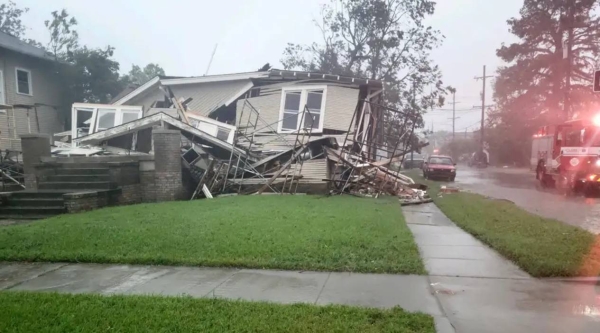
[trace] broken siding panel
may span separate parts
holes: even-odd
[[[204,116],[208,116],[212,112],[233,98],[236,94],[249,85],[250,81],[248,80],[240,80],[238,81],[230,81],[193,84],[170,86],[174,95],[178,98],[185,100],[191,97],[193,99],[187,106],[190,111]]]
[[[59,112],[56,108],[47,106],[40,106],[35,109],[37,109],[37,115],[38,119],[36,122],[35,115],[35,110],[31,110],[32,115],[31,120],[35,125],[32,124],[32,128],[37,127],[37,122],[39,121],[39,133],[52,134],[57,133],[62,131],[64,127],[60,121]]]
[[[10,132],[8,124],[10,120],[10,118],[8,114],[9,110],[5,110],[7,111],[3,114],[0,114],[0,149],[4,150],[5,149],[9,149],[10,147]]]
[[[260,96],[247,99],[250,104],[259,112],[261,120],[260,119],[257,125],[257,129],[262,129],[258,132],[269,132],[276,131],[278,127],[279,115],[281,100],[281,88],[277,89],[273,89],[268,87],[261,87],[261,91]],[[236,126],[238,125],[245,126],[248,121],[248,117],[250,113],[248,105],[244,110],[244,99],[237,100],[236,115]],[[255,119],[255,115],[252,115],[251,122]],[[267,124],[271,126],[272,128],[265,127]],[[241,124],[240,122],[240,117],[243,117]]]
[[[336,130],[347,131],[353,116],[358,100],[359,88],[353,88],[330,85],[327,88],[326,105],[323,126],[324,129],[332,129]]]
[[[302,169],[300,174],[303,176],[303,180],[318,180],[319,182],[323,179],[327,179],[327,159],[322,159],[308,160],[303,162]],[[293,165],[292,168],[293,171]]]

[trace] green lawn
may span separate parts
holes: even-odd
[[[113,296],[56,294],[50,293],[0,292],[0,332],[260,332],[435,332],[433,320],[429,315],[408,313],[399,308],[388,310],[381,310],[343,306],[279,305],[269,303],[230,301],[213,299],[171,298],[148,296]]]
[[[33,223],[0,228],[0,261],[48,261],[222,266],[281,269],[403,273],[426,274],[411,233],[406,226],[397,200],[381,199],[366,199],[349,196],[324,197],[308,196],[267,196],[242,196],[193,201],[135,205],[109,208],[80,214],[64,215]]]
[[[533,276],[538,277],[553,277],[596,276],[600,275],[600,239],[585,230],[551,219],[541,217],[530,213],[507,201],[490,199],[480,195],[465,192],[449,194],[445,194],[439,198],[437,194],[441,185],[452,186],[452,183],[443,183],[425,180],[416,173],[410,171],[409,175],[419,182],[425,183],[429,186],[428,190],[437,206],[456,224],[512,261]]]

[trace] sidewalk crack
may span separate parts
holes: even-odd
[[[330,271],[319,293],[314,303],[316,305],[326,285],[332,273]]]
[[[69,265],[69,263],[64,263],[62,264],[61,264],[55,268],[41,273],[27,279],[20,281],[19,281],[14,284],[4,288],[1,290],[8,290],[18,286],[22,284],[38,278],[47,274],[58,270],[64,267]]]

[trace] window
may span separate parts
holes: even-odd
[[[217,133],[216,137],[221,140],[227,142],[229,137],[230,131],[229,129],[218,127]]]
[[[136,111],[130,112],[132,111],[123,111],[122,116],[122,120],[121,124],[124,124],[138,119],[140,115],[140,113]]]
[[[115,125],[116,114],[116,110],[112,109],[98,109],[98,113],[97,130],[103,130],[114,127]]]
[[[280,115],[279,132],[293,132],[303,128],[310,128],[312,123],[312,128],[313,132],[318,132],[322,131],[323,114],[325,105],[326,87],[320,86],[321,87],[299,88],[282,89],[282,105]]]
[[[19,94],[28,95],[32,96],[32,91],[31,72],[28,70],[23,69],[19,68],[15,68],[16,82],[17,93]]]
[[[438,165],[452,165],[454,164],[452,160],[453,159],[442,157],[431,157],[429,160],[429,164]]]

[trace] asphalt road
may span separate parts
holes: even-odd
[[[456,185],[460,188],[494,198],[508,200],[529,211],[538,215],[559,220],[585,229],[595,234],[600,234],[600,198],[570,197],[561,196],[554,190],[542,189],[536,180],[534,173],[527,169],[499,168],[475,169],[460,165],[457,170]]]

